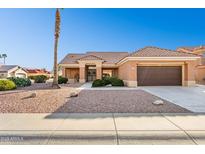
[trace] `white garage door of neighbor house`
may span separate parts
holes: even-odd
[[[26,75],[22,73],[18,73],[17,72],[16,77],[23,78],[27,77],[26,76]]]

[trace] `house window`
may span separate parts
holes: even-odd
[[[112,77],[112,70],[103,70],[103,77]]]
[[[103,77],[116,77],[117,75],[117,70],[115,69],[103,69],[103,73],[102,71]]]

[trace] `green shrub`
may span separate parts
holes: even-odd
[[[29,79],[34,80],[35,80],[36,76],[38,79],[39,76],[46,79],[47,81],[49,78],[49,77],[45,75],[35,75],[33,76],[28,76]],[[52,76],[51,78],[53,78]]]
[[[123,80],[119,79],[115,77],[103,77],[102,80],[98,79],[94,81],[93,80],[92,87],[100,87],[105,86],[111,84],[113,86],[124,86],[124,84]]]
[[[105,86],[105,82],[104,81],[100,79],[97,79],[93,81],[92,86],[93,87],[100,87]]]
[[[47,76],[43,75],[38,75],[33,77],[35,83],[45,83],[48,78]]]
[[[102,80],[103,80],[105,85],[107,85],[111,84],[110,77],[103,77]]]
[[[16,86],[14,82],[10,80],[0,80],[0,91],[11,90],[16,89]]]
[[[59,76],[58,79],[58,84],[66,84],[68,81],[69,80],[65,77]]]
[[[12,77],[7,78],[12,81],[16,84],[17,87],[21,87],[30,86],[31,84],[31,83],[30,79],[26,78]]]
[[[112,86],[124,86],[124,84],[123,80],[119,79],[115,77],[112,77],[108,80],[110,80]]]

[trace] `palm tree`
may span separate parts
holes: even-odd
[[[2,54],[1,53],[0,58],[3,58],[4,59],[4,63],[5,65],[5,60],[7,58],[7,54]]]
[[[53,69],[54,75],[52,87],[55,88],[60,88],[58,84],[58,69],[57,58],[58,42],[59,37],[60,33],[60,13],[59,9],[56,9],[55,22],[55,37],[54,52],[54,64]]]

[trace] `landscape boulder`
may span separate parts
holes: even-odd
[[[37,96],[36,92],[31,93],[28,97],[29,98],[35,98]]]
[[[70,97],[77,97],[78,95],[78,93],[76,92],[71,92]]]

